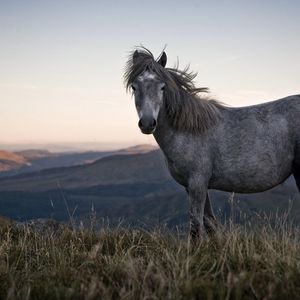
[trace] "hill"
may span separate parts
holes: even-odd
[[[0,172],[10,171],[22,167],[20,166],[28,165],[29,163],[23,156],[15,153],[6,151],[0,150]]]
[[[154,146],[150,144],[140,144],[142,145],[138,145],[126,148],[120,150],[115,152],[115,154],[131,154],[146,153],[155,150],[157,150],[157,146]]]
[[[146,153],[157,148],[155,146],[145,144],[147,145],[139,145],[119,150],[109,151],[96,151],[74,152],[51,152],[47,150],[33,149],[19,151],[11,154],[13,156],[18,157],[22,160],[26,161],[28,163],[18,164],[14,168],[0,169],[0,177],[7,177],[12,176],[39,171],[52,168],[67,167],[76,165],[80,165],[90,163],[103,157],[110,156],[116,154],[127,154]]]
[[[54,168],[28,174],[19,175],[13,177],[0,179],[0,191],[32,191],[30,192],[45,191],[60,188],[66,189],[87,187],[99,185],[126,184],[133,183],[137,181],[144,182],[161,182],[169,179],[169,175],[164,165],[164,161],[160,152],[157,150],[142,154],[121,154],[105,157],[92,163],[70,167]]]

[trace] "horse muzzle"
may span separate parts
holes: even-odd
[[[138,125],[140,129],[143,134],[150,134],[154,133],[155,130],[157,125],[157,121],[153,118],[141,118],[138,123]]]

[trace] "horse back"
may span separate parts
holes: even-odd
[[[258,105],[240,108],[231,108],[223,112],[223,118],[216,130],[215,143],[212,150],[214,153],[213,175],[211,181],[211,188],[236,191],[245,193],[262,191],[277,185],[283,181],[291,174],[293,163],[297,154],[299,155],[300,135],[300,96],[291,96],[286,98],[271,102]]]

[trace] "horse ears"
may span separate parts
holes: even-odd
[[[158,61],[156,62],[159,64],[163,67],[165,67],[167,62],[167,56],[165,52],[163,50],[163,52],[160,57]],[[133,63],[135,63],[138,58],[140,54],[139,54],[138,50],[135,50],[133,54],[133,59],[132,57]]]
[[[158,61],[157,62],[163,67],[165,67],[167,62],[167,56],[165,52],[163,50],[163,52]]]
[[[133,52],[133,62],[134,64],[139,56],[139,54],[138,50],[135,50],[134,54]]]

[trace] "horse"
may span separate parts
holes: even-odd
[[[300,192],[300,95],[289,96],[275,101],[244,107],[230,107],[208,96],[208,89],[196,87],[194,80],[198,73],[191,72],[188,67],[182,70],[177,67],[171,68],[166,68],[167,56],[164,50],[156,60],[148,48],[140,47],[131,53],[125,67],[124,80],[127,91],[131,90],[135,100],[135,105],[139,119],[138,126],[143,134],[153,134],[164,155],[170,173],[176,181],[186,189],[189,198],[190,216],[190,236],[194,238],[200,237],[207,232],[215,232],[217,224],[212,208],[208,193],[209,188],[228,192],[243,193],[253,193],[265,191],[283,183],[292,173]]]

